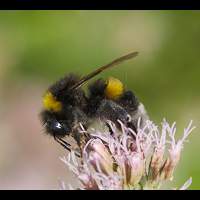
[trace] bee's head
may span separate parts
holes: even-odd
[[[52,135],[52,136],[63,137],[67,135],[71,132],[71,128],[69,124],[65,121],[61,120],[58,120],[55,115],[55,113],[50,112],[46,110],[45,110],[41,112],[41,119],[43,124],[44,124],[46,131],[46,133]]]
[[[48,120],[46,124],[46,128],[47,132],[54,135],[59,137],[63,137],[69,134],[70,130],[67,126],[67,125],[63,123],[56,120]]]

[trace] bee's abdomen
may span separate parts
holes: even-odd
[[[138,128],[138,125],[140,126],[140,128],[144,128],[145,125],[147,120],[149,120],[149,117],[145,108],[143,104],[141,103],[140,103],[137,109],[136,111],[135,109],[135,111],[131,113],[132,121],[133,125]],[[140,123],[139,125],[138,122],[138,121],[140,118]]]
[[[137,98],[133,92],[131,91],[125,91],[122,96],[121,96],[117,102],[124,108],[128,111],[126,112],[133,112],[137,110],[139,105],[139,102]]]
[[[103,120],[110,120],[114,122],[118,122],[116,121],[119,120],[126,124],[128,120],[129,116],[128,112],[122,107],[113,101],[111,100],[104,99],[101,103],[98,109],[97,108],[96,117],[97,117]]]

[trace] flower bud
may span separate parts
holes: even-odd
[[[134,154],[130,160],[130,178],[129,183],[131,186],[135,186],[140,180],[144,172],[144,161],[141,154],[137,153],[135,155]]]
[[[154,152],[152,156],[152,159],[150,165],[150,177],[149,177],[152,181],[156,181],[158,178],[160,170],[163,164],[164,150],[164,148],[155,148]]]
[[[94,139],[90,144],[88,148],[92,148],[91,149],[88,153],[89,157],[89,160],[93,167],[99,171],[101,171],[106,174],[108,175],[112,175],[113,173],[113,160],[110,153],[109,153],[107,149],[102,142],[98,139]]]
[[[176,146],[175,147],[175,148],[169,150],[169,156],[166,161],[163,167],[161,174],[161,179],[168,180],[169,180],[173,178],[173,174],[174,170],[178,163],[180,159],[181,149],[181,144],[180,146],[178,142]]]

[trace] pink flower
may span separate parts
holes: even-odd
[[[184,129],[183,137],[176,142],[175,137],[176,128],[174,122],[171,127],[164,119],[160,129],[152,122],[148,120],[143,128],[140,128],[140,118],[138,121],[137,135],[132,129],[126,127],[122,122],[118,121],[121,127],[120,130],[116,128],[114,124],[109,121],[109,125],[113,132],[111,135],[109,131],[101,131],[95,130],[89,133],[91,138],[83,148],[82,157],[77,159],[74,152],[69,153],[67,159],[62,159],[74,173],[82,184],[84,189],[116,190],[133,189],[159,189],[163,181],[172,179],[175,168],[180,160],[181,152],[183,148],[183,143],[195,127],[192,127],[192,120],[186,129]],[[191,183],[191,179],[180,188],[181,189],[186,189]],[[168,150],[168,154],[166,155],[167,150]]]

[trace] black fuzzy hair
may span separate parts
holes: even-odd
[[[70,74],[59,80],[51,86],[50,86],[49,90],[58,101],[62,102],[63,108],[66,106],[77,106],[82,108],[80,109],[85,109],[85,107],[87,103],[86,97],[84,91],[80,88],[75,89],[71,89],[80,79],[80,77],[74,74]]]
[[[67,92],[72,86],[80,80],[80,77],[74,74],[70,74],[62,78],[55,83],[51,86],[49,87],[49,91],[55,96],[57,97],[63,93],[63,91]]]
[[[104,93],[106,86],[106,84],[104,80],[103,79],[99,79],[97,80],[90,85],[89,86],[89,95],[94,97],[97,96],[103,96],[104,98]]]
[[[89,85],[88,89],[89,88],[88,104],[87,108],[87,112],[90,117],[92,117],[96,112],[96,111],[104,98],[105,98],[105,94],[104,94],[106,86],[106,84],[104,80],[103,79],[99,79],[97,80],[90,85]]]
[[[129,112],[131,113],[132,112],[136,110],[137,110],[137,109],[139,105],[139,101],[138,99],[132,91],[125,91],[122,95],[118,101],[119,104],[123,107]]]

